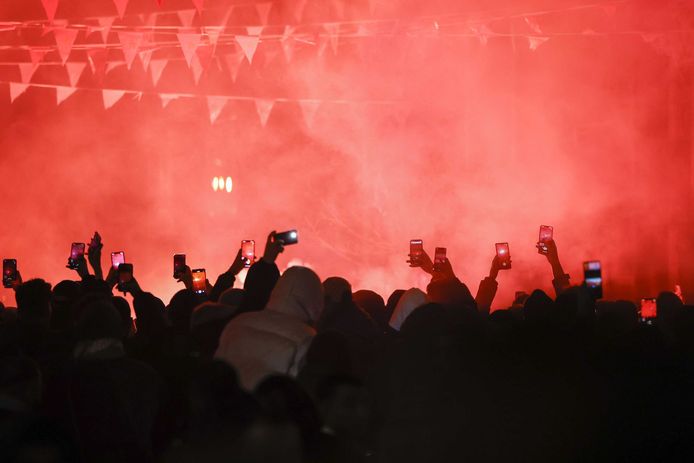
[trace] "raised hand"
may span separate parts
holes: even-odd
[[[179,282],[183,282],[185,286],[185,288],[191,290],[193,287],[193,280],[191,268],[187,265],[186,264],[184,272],[178,274],[178,278],[177,281]]]
[[[103,246],[102,240],[100,234],[95,231],[88,248],[88,254],[89,263],[94,271],[96,279],[103,279],[103,273],[101,265],[101,257]]]
[[[229,268],[227,272],[234,276],[238,275],[244,267],[247,259],[242,255],[242,251],[243,250],[239,249],[235,258],[233,262]]]
[[[283,243],[279,240],[275,239],[276,233],[275,229],[268,235],[267,239],[264,252],[262,259],[269,263],[274,263],[278,255],[284,251]]]
[[[490,270],[489,274],[489,278],[495,280],[496,280],[498,274],[502,267],[501,266],[499,259],[497,255],[495,255],[492,261]]]
[[[412,255],[408,253],[409,260],[406,262],[409,263],[410,267],[421,267],[423,271],[431,275],[435,274],[434,273],[434,265],[430,257],[426,251],[422,250],[421,254],[418,254],[416,260],[413,260]]]

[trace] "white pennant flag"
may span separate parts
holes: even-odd
[[[73,94],[78,89],[74,87],[58,86],[56,88],[56,97],[57,105],[59,105]]]
[[[152,81],[154,86],[156,87],[161,77],[164,70],[168,63],[168,60],[152,60],[150,63],[150,69]]]
[[[108,36],[110,32],[112,25],[116,18],[114,17],[102,17],[97,19],[99,24],[100,34],[101,34],[103,43],[108,43]]]
[[[300,100],[299,103],[307,128],[312,128],[315,118],[318,109],[320,105],[320,101],[304,100]]]
[[[237,53],[224,56],[224,60],[229,70],[232,82],[236,82],[240,69],[242,63],[244,59],[244,54],[238,51]]]
[[[210,119],[211,124],[214,124],[220,115],[229,100],[227,97],[211,96],[207,96],[207,102],[209,111]]]
[[[126,91],[124,90],[108,90],[104,89],[102,92],[103,101],[105,110],[109,109],[113,106],[125,95]]]
[[[179,95],[167,94],[159,94],[161,100],[162,106],[162,108],[166,108],[169,104],[172,101],[177,99]]]
[[[192,60],[195,55],[197,48],[201,41],[201,35],[196,33],[179,33],[177,35],[181,48],[182,52],[189,67],[191,66]]]
[[[9,83],[10,93],[10,97],[12,103],[27,90],[29,86],[28,84],[12,82]]]
[[[184,10],[178,11],[177,15],[182,25],[186,28],[191,28],[193,23],[194,18],[197,10],[192,9],[190,10]]]
[[[338,46],[340,23],[324,23],[324,28],[328,33],[331,47],[334,54],[336,55]]]
[[[257,112],[259,116],[262,127],[265,127],[273,107],[275,103],[275,100],[265,99],[255,99],[255,103]]]
[[[69,79],[70,86],[74,87],[78,82],[83,72],[86,67],[87,63],[79,62],[68,62],[65,66],[68,76],[68,81]]]
[[[529,43],[529,48],[531,51],[535,51],[543,44],[549,40],[549,37],[538,37],[530,36],[528,37]]]
[[[249,63],[252,63],[253,57],[257,49],[260,37],[256,36],[244,36],[238,35],[234,37],[241,48],[245,56]]]
[[[18,65],[20,73],[22,83],[29,83],[35,72],[38,68],[38,64],[30,63],[19,63]]]
[[[123,66],[126,64],[123,62],[108,62],[106,65],[105,73],[107,74],[113,70],[121,66]]]

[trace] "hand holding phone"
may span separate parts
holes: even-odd
[[[134,282],[133,271],[133,265],[129,263],[120,263],[117,270],[118,279],[118,283],[117,287],[120,291],[124,292],[132,292],[132,287]]]
[[[68,261],[67,268],[74,270],[78,269],[80,265],[80,261],[84,260],[85,250],[85,243],[72,243],[70,255]]]
[[[274,239],[277,241],[281,242],[283,246],[297,244],[298,242],[298,234],[297,230],[291,230],[275,234]]]
[[[270,263],[274,263],[278,255],[284,251],[284,245],[283,241],[277,238],[278,234],[273,230],[268,236],[266,242],[264,253],[262,259]]]
[[[241,254],[244,261],[244,267],[249,268],[256,259],[255,256],[255,240],[243,240],[241,243]]]
[[[549,251],[547,245],[547,243],[553,240],[553,227],[551,226],[541,225],[539,232],[539,239],[537,245],[539,255],[540,254],[547,255]]]
[[[117,252],[112,252],[111,255],[111,261],[113,269],[118,270],[119,266],[124,263],[125,263],[124,253],[123,251],[119,251]]]
[[[601,272],[601,265],[600,261],[587,261],[583,263],[584,269],[584,281],[585,285],[594,299],[601,299],[603,296],[603,282]]]
[[[173,278],[180,280],[186,271],[186,254],[175,254],[173,257]]]
[[[12,288],[16,286],[19,280],[19,277],[17,267],[17,263],[16,259],[3,259],[3,273],[2,275],[3,287],[8,288]]]
[[[496,243],[495,246],[496,250],[496,254],[498,261],[499,266],[501,270],[506,270],[511,268],[511,262],[512,264],[509,245],[508,243]]]
[[[192,270],[192,288],[195,292],[200,294],[206,292],[207,288],[207,284],[206,273],[205,269],[201,268],[202,269],[196,269]]]
[[[446,261],[447,248],[437,247],[435,250],[434,262],[433,265],[434,271],[442,271],[444,265]]]
[[[419,239],[410,240],[409,260],[407,261],[410,265],[410,267],[421,267],[423,264],[424,251],[423,246],[423,240]]]

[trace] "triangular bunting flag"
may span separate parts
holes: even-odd
[[[327,23],[323,25],[325,29],[328,33],[330,41],[330,44],[334,54],[337,54],[337,48],[338,46],[340,23]]]
[[[275,100],[263,99],[254,99],[255,103],[257,112],[259,116],[262,127],[265,127],[273,107],[275,103]]]
[[[198,85],[202,74],[204,70],[199,58],[197,54],[192,59],[190,68],[193,75],[193,80],[194,78],[195,85]]]
[[[293,38],[290,38],[285,40],[283,39],[281,42],[282,49],[287,63],[291,62],[294,52],[294,42]]]
[[[249,63],[251,63],[259,42],[260,38],[257,36],[246,36],[238,35],[234,37],[242,50]]]
[[[46,50],[42,49],[35,49],[33,48],[29,50],[30,58],[31,61],[34,66],[38,66],[38,64],[42,61],[45,56],[47,52]]]
[[[47,17],[50,22],[53,22],[58,6],[59,0],[41,0]]]
[[[22,83],[29,83],[34,74],[38,67],[39,66],[32,63],[19,63],[18,65],[20,73]]]
[[[10,97],[12,103],[27,90],[29,86],[28,84],[12,82],[9,83],[10,93]]]
[[[68,75],[68,79],[70,84],[73,88],[78,82],[87,64],[82,62],[69,62],[71,63],[66,63],[65,67]]]
[[[74,87],[56,86],[56,97],[57,105],[59,105],[74,93],[78,89]]]
[[[528,37],[529,43],[529,47],[531,51],[535,51],[540,46],[549,40],[549,37],[540,37],[530,36]]]
[[[493,34],[490,28],[484,24],[476,24],[470,26],[471,31],[477,36],[480,41],[481,45],[487,45],[489,36]]]
[[[197,10],[191,9],[189,10],[182,10],[177,13],[180,22],[183,27],[188,28],[192,27],[194,17]]]
[[[110,32],[112,25],[116,18],[114,17],[102,17],[97,19],[99,24],[100,34],[101,34],[103,43],[108,43],[108,36]]]
[[[114,3],[119,17],[120,17],[122,20],[125,13],[129,0],[113,0]]]
[[[191,62],[195,54],[197,48],[201,41],[201,35],[193,33],[178,33],[177,36],[180,44],[182,52],[189,67],[191,66]]]
[[[87,54],[89,62],[92,72],[94,76],[102,77],[105,73],[106,67],[106,61],[108,54],[107,48],[92,48],[87,50]]]
[[[193,3],[199,14],[202,14],[204,0],[192,0]]]
[[[152,60],[150,63],[150,69],[153,85],[156,87],[169,60]]]
[[[151,50],[146,50],[139,53],[139,56],[143,66],[143,68],[145,71],[149,69],[150,64],[154,49],[149,49]]]
[[[106,74],[107,74],[112,71],[112,70],[125,65],[125,63],[123,62],[108,62],[106,66],[106,71],[105,69]]]
[[[125,90],[108,90],[104,89],[102,92],[103,101],[105,110],[109,109],[117,103],[125,94]]]
[[[272,2],[267,2],[265,3],[260,3],[256,4],[256,9],[258,13],[260,20],[261,25],[267,25],[269,14],[272,7]]]
[[[248,26],[247,28],[246,26],[247,34],[250,36],[260,36],[264,28],[264,26]]]
[[[209,39],[211,45],[216,48],[218,41],[220,36],[223,31],[224,27],[220,26],[209,26],[204,29]]]
[[[539,25],[533,18],[529,17],[525,16],[527,17],[524,17],[524,20],[528,26],[533,32],[537,34],[541,34],[543,33]]]
[[[52,21],[50,25],[43,25],[42,30],[42,36],[44,36],[50,32],[52,32],[56,29],[62,28],[66,28],[68,24],[68,20],[63,19],[57,20],[57,19]]]
[[[207,70],[210,66],[214,57],[214,47],[211,45],[203,45],[197,48],[196,54],[203,69]]]
[[[300,100],[299,103],[307,128],[312,128],[315,118],[316,113],[320,105],[319,101],[304,100]]]
[[[71,51],[78,33],[78,29],[56,28],[53,32],[60,57],[63,65],[66,63]]]
[[[244,54],[240,52],[234,54],[226,55],[224,57],[225,62],[228,68],[233,82],[235,83],[239,73],[241,65],[244,59]]]
[[[209,111],[210,119],[211,124],[214,124],[229,100],[227,97],[211,96],[207,96],[207,102]]]
[[[137,55],[139,48],[143,38],[143,32],[134,32],[118,31],[119,40],[122,46],[122,49],[126,64],[128,69],[131,69],[133,61]]]
[[[166,108],[170,102],[178,98],[178,95],[166,94],[159,94],[161,100],[162,106],[162,108]]]
[[[156,11],[155,13],[145,14],[140,14],[139,16],[144,26],[148,28],[154,28],[157,22],[158,17],[158,13]]]

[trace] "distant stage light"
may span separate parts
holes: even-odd
[[[231,177],[227,177],[226,180],[226,189],[227,193],[229,193],[233,190],[232,189],[233,186]]]
[[[219,185],[219,181],[218,177],[214,177],[212,183],[212,187],[214,191],[218,191]]]

